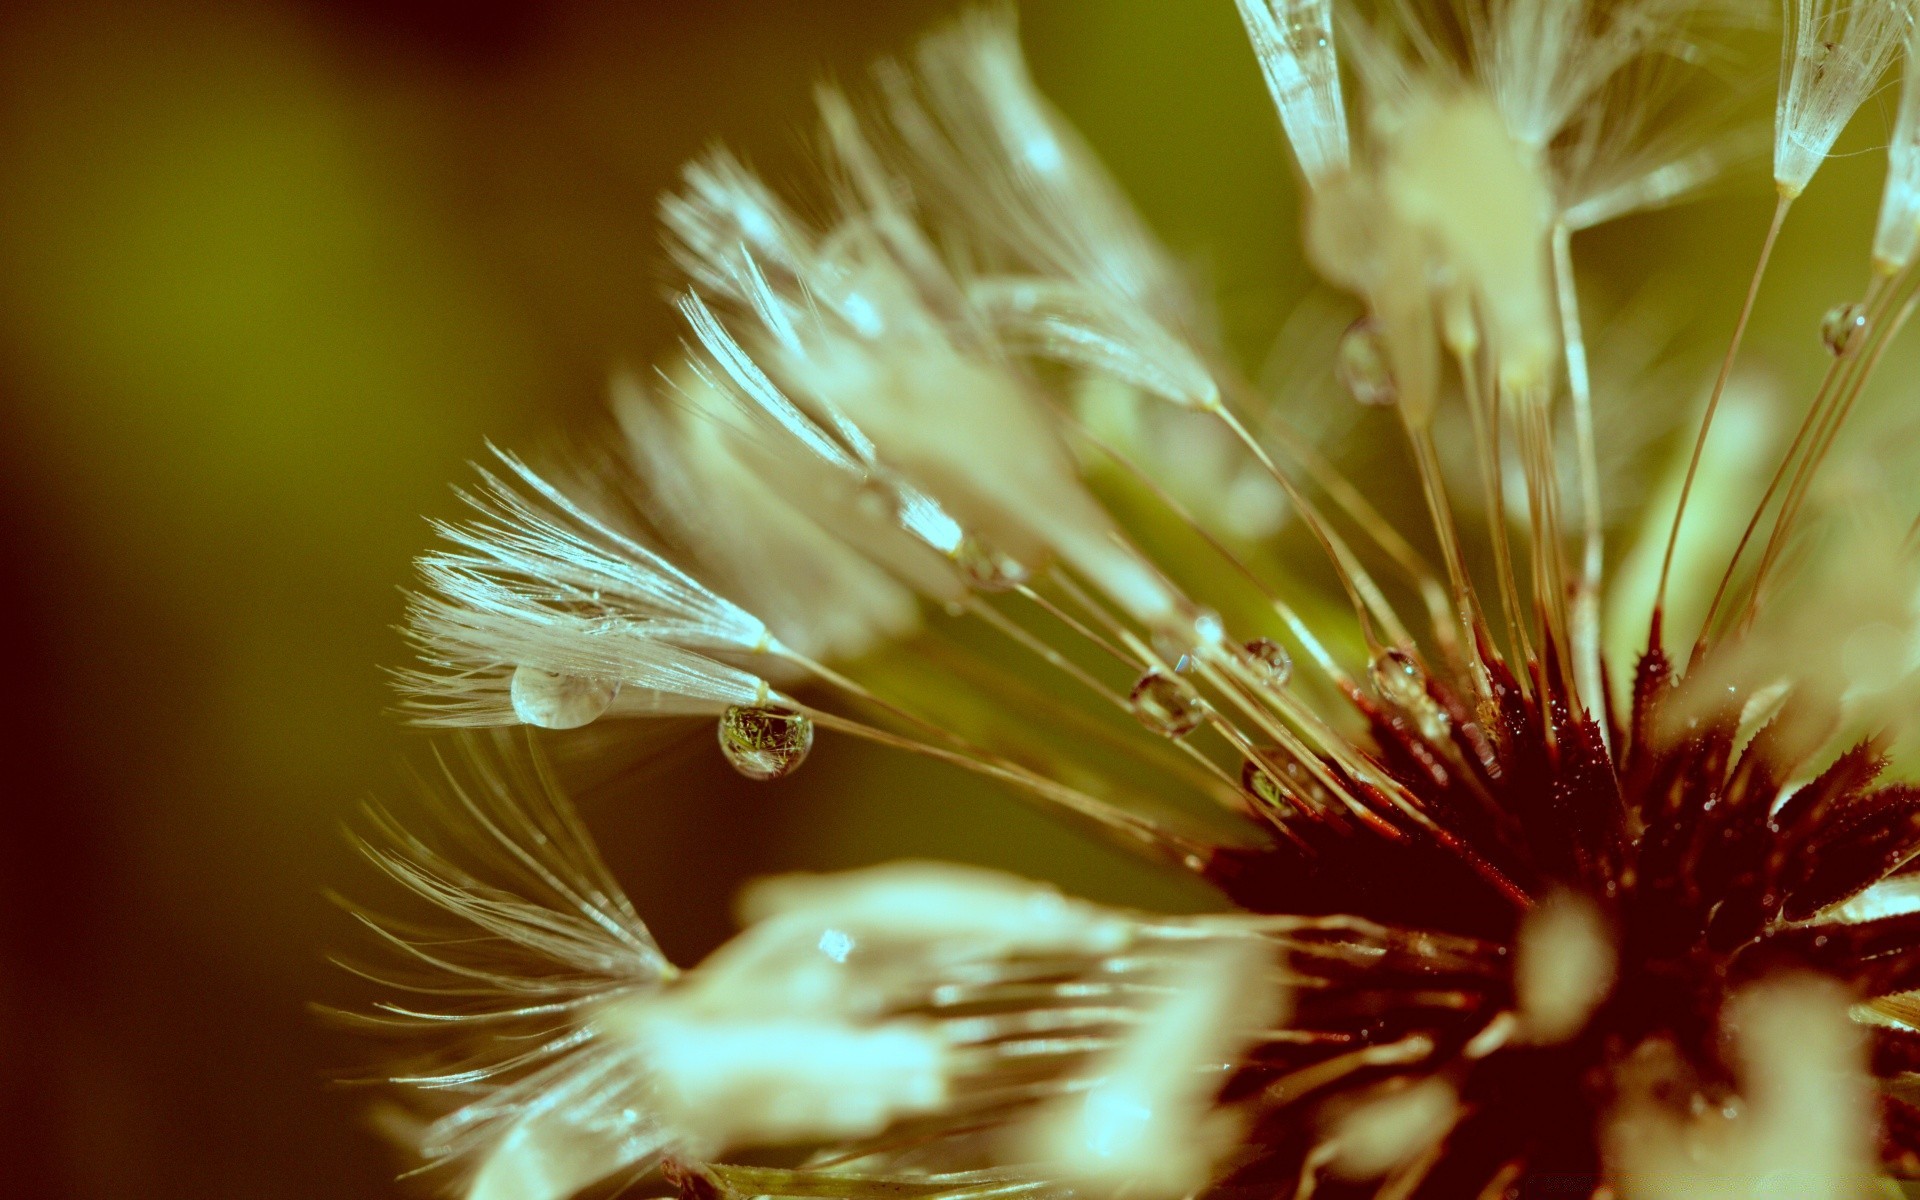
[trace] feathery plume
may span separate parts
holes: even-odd
[[[717,713],[731,705],[766,701],[766,681],[713,655],[762,655],[775,646],[764,623],[712,592],[663,557],[595,517],[511,456],[501,455],[508,471],[532,492],[532,499],[498,476],[482,471],[482,490],[466,495],[479,517],[466,525],[441,525],[438,530],[453,547],[421,559],[422,578],[431,590],[412,599],[408,629],[423,666],[401,674],[403,694],[422,724],[489,725],[519,722],[563,730],[586,724],[611,710],[623,715]]]
[[[1235,0],[1303,176],[1314,187],[1347,170],[1350,155],[1349,134],[1334,39],[1332,0]]]
[[[1775,125],[1774,178],[1782,196],[1793,197],[1803,191],[1843,129],[1876,86],[1910,31],[1913,18],[1911,0],[1788,0],[1789,28],[1784,47]]]
[[[1876,270],[1890,275],[1910,265],[1920,240],[1920,65],[1915,65],[1917,28],[1911,23],[1906,32],[1900,97],[1889,146],[1887,175],[1873,249]]]

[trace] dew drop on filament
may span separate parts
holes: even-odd
[[[1388,648],[1374,657],[1370,666],[1370,676],[1378,694],[1389,702],[1402,707],[1407,707],[1426,697],[1426,681],[1424,671],[1410,654],[1398,648]]]
[[[1270,639],[1262,638],[1247,642],[1243,649],[1255,672],[1265,685],[1276,688],[1283,688],[1290,682],[1293,665],[1290,654],[1281,644]]]
[[[1422,735],[1432,741],[1438,741],[1450,735],[1452,722],[1446,710],[1428,694],[1426,673],[1410,654],[1398,648],[1390,648],[1375,656],[1370,666],[1370,675],[1378,695],[1410,717]]]
[[[769,705],[753,706],[735,705],[725,710],[718,724],[718,742],[725,758],[743,776],[758,781],[777,779],[796,770],[808,756],[813,742],[813,722],[805,715],[783,707]]]
[[[511,705],[516,716],[526,724],[554,730],[575,729],[591,723],[607,711],[617,696],[620,686],[619,681],[563,674],[528,665],[520,665],[514,670],[509,687]]]
[[[1868,319],[1865,306],[1857,302],[1834,305],[1823,317],[1820,329],[1821,338],[1828,351],[1836,357],[1845,357],[1854,353],[1865,339],[1868,329]]]
[[[1204,703],[1189,685],[1171,675],[1158,671],[1150,671],[1140,678],[1129,694],[1129,707],[1139,721],[1150,730],[1168,737],[1179,738],[1193,731],[1201,722],[1205,709]]]
[[[951,558],[970,587],[987,592],[1004,592],[1019,587],[1027,581],[1029,574],[1024,566],[972,534],[964,536],[951,553]]]
[[[1243,789],[1270,808],[1281,808],[1290,807],[1290,803],[1283,787],[1266,766],[1253,759],[1243,761],[1241,772],[1241,784]]]
[[[1369,406],[1389,406],[1397,401],[1397,388],[1378,323],[1371,318],[1362,318],[1348,327],[1338,342],[1334,367],[1335,376],[1356,402]]]

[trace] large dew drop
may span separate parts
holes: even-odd
[[[1822,320],[1820,331],[1822,342],[1835,357],[1845,357],[1854,353],[1864,341],[1868,331],[1869,323],[1865,306],[1856,302],[1836,305],[1827,311]]]
[[[1350,325],[1338,342],[1334,367],[1336,378],[1356,401],[1366,406],[1390,406],[1397,400],[1397,385],[1392,373],[1384,342],[1376,322],[1370,318],[1363,318]]]
[[[524,723],[543,728],[559,730],[579,728],[593,722],[609,709],[620,689],[619,681],[563,674],[528,665],[516,667],[510,682],[510,700],[515,715]]]
[[[1411,708],[1427,698],[1425,673],[1415,659],[1405,651],[1398,648],[1390,648],[1373,657],[1369,672],[1377,693],[1388,702],[1403,708]]]
[[[1158,671],[1150,671],[1141,677],[1131,691],[1128,699],[1129,707],[1139,721],[1150,730],[1168,737],[1179,738],[1193,731],[1203,719],[1205,704],[1189,685],[1174,676]]]
[[[1390,648],[1376,656],[1370,666],[1370,675],[1378,695],[1407,714],[1424,737],[1434,742],[1450,735],[1452,723],[1448,713],[1428,694],[1426,674],[1411,654],[1397,648]]]
[[[1290,655],[1283,645],[1270,639],[1260,638],[1246,643],[1243,649],[1256,675],[1269,687],[1282,688],[1288,684],[1291,678],[1293,663]]]
[[[769,706],[732,706],[725,710],[718,725],[718,743],[728,762],[743,776],[759,782],[779,778],[796,770],[808,756],[813,742],[813,723],[807,716],[786,708]]]

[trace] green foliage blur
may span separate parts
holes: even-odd
[[[401,661],[399,586],[487,440],[535,452],[597,419],[610,367],[651,362],[676,344],[652,205],[681,162],[721,138],[780,183],[809,184],[810,84],[823,75],[850,79],[955,7],[953,0],[651,0],[518,4],[433,0],[12,0],[0,22],[0,501],[10,618],[4,833],[0,833],[0,1195],[53,1198],[390,1196],[403,1163],[368,1125],[369,1092],[334,1083],[377,1060],[370,1046],[327,1027],[307,1006],[365,997],[325,956],[364,944],[324,891],[378,892],[341,832],[369,797],[405,803],[430,742],[393,719],[382,667]],[[853,750],[827,738],[793,781],[754,787],[727,772],[704,728],[614,751],[583,801],[610,859],[673,957],[690,962],[728,933],[730,894],[751,874],[937,855],[1020,869],[1104,900],[1190,907],[1196,897],[940,770]],[[1230,0],[1028,0],[1021,21],[1037,77],[1220,301],[1226,342],[1254,364],[1304,278],[1289,163]],[[1728,247],[1689,258],[1726,324],[1771,201],[1763,183],[1605,238],[1598,284],[1664,253],[1684,258],[1708,230]],[[1782,264],[1822,282],[1779,292],[1755,328],[1812,346],[1817,314],[1865,274],[1824,269],[1866,245],[1870,217],[1825,241],[1788,238]],[[1815,184],[1804,225],[1833,229],[1832,207],[1867,203],[1881,160],[1862,156]],[[1771,58],[1750,66],[1770,86]]]

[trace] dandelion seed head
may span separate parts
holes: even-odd
[[[584,460],[542,472],[504,454],[421,563],[402,696],[423,724],[531,727],[463,737],[431,823],[369,816],[368,858],[450,931],[353,911],[400,966],[362,971],[395,996],[348,1020],[419,1047],[382,1076],[414,1104],[404,1135],[451,1190],[489,1200],[549,1200],[640,1179],[697,1200],[803,1195],[848,1200],[1515,1196],[1554,1185],[1621,1200],[1716,1194],[1851,1197],[1878,1170],[1920,1176],[1920,1112],[1902,1091],[1920,1062],[1920,788],[1905,780],[1920,684],[1920,590],[1911,527],[1843,432],[1913,310],[1910,86],[1904,87],[1868,284],[1790,346],[1827,374],[1799,407],[1787,373],[1754,370],[1741,345],[1789,206],[1909,33],[1905,0],[1790,4],[1776,132],[1774,215],[1717,373],[1681,361],[1676,313],[1584,296],[1584,229],[1693,196],[1752,147],[1686,101],[1714,81],[1696,36],[1720,15],[1677,0],[1486,0],[1339,24],[1325,0],[1242,0],[1239,7],[1305,181],[1305,253],[1333,289],[1299,301],[1258,384],[1214,338],[1206,303],[1027,74],[1008,12],[969,13],[859,84],[818,90],[819,196],[790,203],[724,151],[696,161],[661,205],[686,341],[654,374],[615,376],[615,438]],[[685,968],[667,963],[561,793],[548,752],[621,737],[625,721],[710,722],[706,749],[755,782],[806,770],[815,739],[850,738],[971,774],[1212,892],[1218,910],[1174,916],[1097,903],[984,868],[915,861],[759,879],[738,896],[738,933]]]

